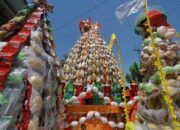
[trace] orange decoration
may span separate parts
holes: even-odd
[[[70,114],[73,113],[88,113],[90,111],[97,111],[101,113],[109,113],[113,114],[117,113],[115,114],[120,113],[118,114],[123,113],[123,109],[119,107],[108,105],[110,106],[98,105],[69,105],[67,106],[66,107],[66,113]]]

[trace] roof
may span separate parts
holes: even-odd
[[[13,17],[16,13],[18,11],[22,8],[23,8],[23,6],[27,4],[27,1],[25,0],[0,0],[0,25],[6,22]]]

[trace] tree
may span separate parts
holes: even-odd
[[[67,54],[63,54],[63,59],[59,60],[61,61],[61,67],[63,67],[67,58],[68,58],[68,55]]]
[[[134,80],[136,80],[140,83],[141,81],[142,83],[143,77],[140,73],[140,65],[135,62],[130,66],[129,71],[131,72],[128,74],[126,74],[126,79],[128,83],[130,83]]]

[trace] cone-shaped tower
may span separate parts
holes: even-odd
[[[92,24],[89,18],[85,21],[80,21],[80,30],[82,34],[80,38],[72,49],[64,65],[62,75],[62,91],[64,100],[66,104],[65,107],[66,117],[63,117],[64,121],[63,126],[68,129],[81,129],[110,130],[113,128],[117,128],[118,130],[122,130],[124,127],[124,117],[122,98],[122,93],[121,88],[119,84],[120,78],[120,73],[114,55],[109,51],[105,41],[104,41],[99,32],[100,26],[98,23]]]
[[[63,74],[62,78],[67,82],[64,98],[67,99],[71,98],[73,96],[79,96],[82,92],[86,92],[91,90],[91,85],[92,87],[92,91],[103,92],[105,96],[110,97],[108,98],[113,99],[113,91],[117,91],[118,87],[118,82],[120,78],[119,75],[118,66],[115,59],[114,55],[108,50],[106,43],[101,36],[99,30],[100,26],[98,23],[92,24],[91,25],[90,19],[85,20],[87,21],[81,21],[80,24],[80,29],[82,34],[80,38],[72,49],[67,59],[63,69]],[[93,88],[93,86],[95,87],[97,88]]]

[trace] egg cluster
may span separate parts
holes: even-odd
[[[161,84],[161,79],[159,71],[158,72],[154,64],[154,62],[157,60],[155,55],[151,46],[151,42],[150,38],[145,38],[142,44],[143,48],[141,54],[141,74],[144,75],[144,82],[140,84],[139,85],[139,93],[141,97],[142,95],[141,102],[141,107],[139,108],[143,109],[141,112],[144,117],[145,118],[150,121],[152,121],[155,123],[166,123],[168,119],[168,113],[165,109],[163,98],[163,92]],[[163,71],[165,72],[169,90],[175,106],[175,112],[178,116],[179,121],[180,119],[179,113],[180,109],[179,103],[180,97],[180,90],[179,92],[180,84],[180,52],[179,54],[180,48],[180,44],[174,40],[176,33],[175,29],[169,27],[161,26],[159,27],[153,27],[153,34],[155,39],[154,40],[155,44],[158,49],[161,59],[160,59],[163,67]]]

